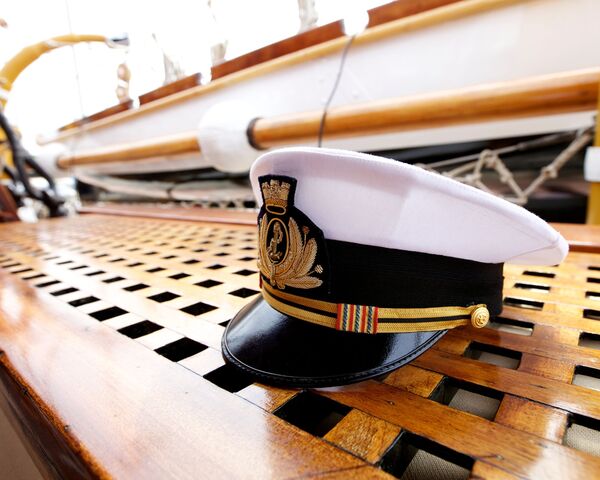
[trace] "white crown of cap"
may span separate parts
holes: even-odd
[[[286,148],[265,153],[253,163],[250,174],[253,189],[260,206],[262,201],[257,177],[265,175],[285,175],[297,179],[294,205],[309,217],[323,232],[324,238],[374,246],[440,255],[489,263],[506,263],[552,265],[560,263],[568,253],[568,245],[562,236],[543,220],[525,209],[485,192],[420,168],[381,157],[349,151],[318,148]]]

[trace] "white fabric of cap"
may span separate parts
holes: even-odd
[[[260,206],[262,202],[258,177],[265,175],[285,175],[297,179],[295,206],[303,212],[323,231],[325,238],[387,248],[441,255],[489,263],[506,263],[552,265],[560,263],[568,253],[568,245],[562,236],[543,220],[525,209],[485,192],[432,172],[410,165],[371,155],[341,150],[299,147],[274,150],[263,155],[253,163],[250,174],[253,190]]]

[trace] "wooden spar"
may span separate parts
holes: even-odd
[[[47,139],[40,141],[41,144],[64,140],[78,134],[114,125],[131,119],[140,117],[163,108],[167,108],[184,101],[209,94],[220,89],[225,88],[287,68],[342,51],[347,42],[347,37],[340,37],[245,69],[215,80],[207,84],[192,88],[146,104],[137,109],[128,110],[97,121],[87,123],[76,129],[69,129]],[[367,29],[355,38],[353,45],[364,45],[392,37],[406,34],[486,12],[530,0],[465,0],[436,8]]]
[[[195,132],[184,132],[184,133],[157,138],[147,141],[133,142],[100,148],[87,150],[77,154],[60,157],[57,161],[58,168],[66,169],[75,166],[117,162],[132,162],[155,157],[163,157],[196,152],[200,151]]]
[[[587,210],[586,223],[593,225],[600,225],[600,182],[596,182],[592,181],[590,185]],[[597,105],[598,112],[596,117],[596,128],[594,142],[594,147],[600,147],[600,119],[597,115],[600,114],[600,94]],[[598,89],[600,87],[600,83],[597,86]]]
[[[391,99],[332,108],[327,114],[323,137],[328,139],[363,135],[369,135],[498,120],[589,110],[594,109],[598,94],[599,69],[589,69],[580,71],[555,74],[515,81],[465,88],[458,90]],[[284,115],[257,120],[253,133],[253,143],[263,149],[287,144],[301,142],[317,138],[323,111],[314,111],[301,114]]]
[[[592,110],[596,107],[598,99],[598,84],[600,80],[600,68],[595,68],[541,76],[519,80],[464,88],[456,90],[381,100],[331,108],[328,112],[324,133],[325,138],[329,139],[440,127],[471,123]],[[126,162],[187,153],[198,153],[200,149],[195,131],[182,134],[85,151],[62,157],[56,162],[60,168],[112,162]],[[262,149],[316,140],[323,111],[312,111],[296,114],[290,114],[260,119],[254,123],[250,133],[252,144]]]

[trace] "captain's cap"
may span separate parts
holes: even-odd
[[[292,148],[269,152],[255,161],[250,174],[253,189],[259,203],[259,261],[262,295],[242,309],[228,325],[222,344],[225,360],[266,383],[298,387],[334,386],[382,375],[408,362],[433,345],[448,329],[469,324],[479,328],[502,310],[503,263],[554,265],[562,262],[569,248],[560,234],[535,215],[522,208],[487,193],[423,169],[384,158],[349,151],[308,148]]]

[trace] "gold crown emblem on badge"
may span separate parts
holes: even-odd
[[[271,179],[270,182],[266,182],[262,183],[261,187],[265,203],[266,210],[272,213],[279,214],[285,213],[287,207],[291,184],[289,183],[277,180]]]

